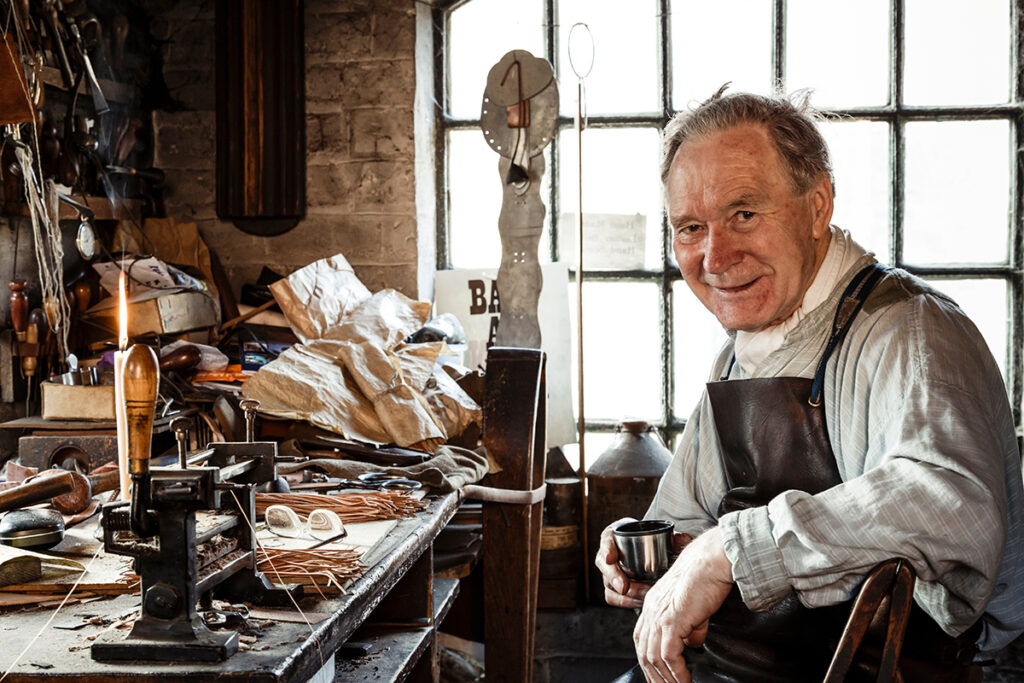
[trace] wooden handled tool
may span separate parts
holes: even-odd
[[[133,344],[126,353],[123,370],[123,390],[127,428],[127,441],[129,465],[129,471],[132,476],[148,474],[151,451],[152,429],[159,378],[159,364],[153,349],[143,344]]]
[[[201,361],[202,357],[200,349],[193,345],[183,345],[160,358],[159,365],[160,372],[187,372],[195,368]]]
[[[10,304],[10,311],[13,328],[20,341],[24,341],[24,335],[27,329],[28,319],[28,299],[25,291],[27,284],[24,279],[19,278],[10,281],[9,286],[11,293],[9,298]]]
[[[73,490],[53,498],[51,502],[52,506],[65,515],[74,515],[84,511],[90,506],[93,496],[103,492],[114,490],[119,487],[119,471],[115,469],[103,473],[85,476],[77,472],[67,472],[72,475],[74,486]]]
[[[142,344],[135,344],[127,350],[124,360],[122,378],[124,409],[127,431],[128,470],[131,477],[130,522],[132,531],[143,538],[156,533],[156,519],[149,509],[149,461],[151,453],[152,430],[159,379],[158,359],[152,348]]]
[[[46,501],[71,491],[74,489],[74,482],[73,473],[66,471],[59,471],[53,474],[46,473],[16,487],[0,491],[0,512],[25,507]]]

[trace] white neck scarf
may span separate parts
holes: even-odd
[[[849,232],[830,225],[831,235],[830,243],[824,259],[811,284],[808,288],[800,305],[789,317],[779,323],[754,332],[737,331],[734,346],[736,360],[748,374],[753,374],[762,361],[770,354],[782,346],[789,332],[799,324],[807,314],[826,301],[840,279],[866,251],[850,237]]]

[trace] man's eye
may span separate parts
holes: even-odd
[[[684,241],[692,240],[701,230],[702,226],[695,224],[688,225],[683,225],[676,228],[675,234],[677,239]]]
[[[751,220],[755,215],[755,213],[751,211],[738,211],[737,216],[742,220]]]

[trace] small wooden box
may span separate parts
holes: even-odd
[[[115,420],[115,408],[114,387],[110,385],[67,385],[45,381],[41,383],[42,389],[42,418],[49,420],[78,420],[111,421]]]
[[[212,296],[208,293],[191,290],[181,290],[167,293],[158,291],[150,291],[128,301],[128,336],[133,337],[152,332],[163,334],[175,334],[219,324],[216,304]],[[87,315],[110,319],[110,323],[116,331],[117,323],[116,297],[111,297],[102,301],[87,312]]]

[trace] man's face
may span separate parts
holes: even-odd
[[[763,125],[743,124],[686,142],[678,149],[667,179],[667,196],[674,254],[686,283],[726,329],[755,331],[782,321],[797,309],[827,250],[832,206],[831,186],[826,173],[809,191],[798,195],[791,177]]]

